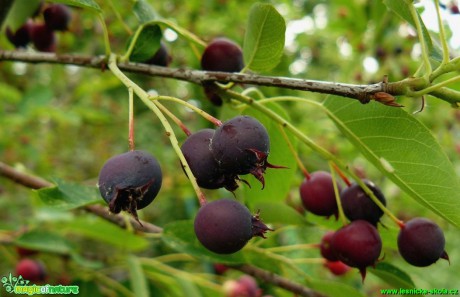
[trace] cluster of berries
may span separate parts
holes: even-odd
[[[42,11],[44,21],[37,21],[32,19],[28,19],[25,24],[24,24],[15,31],[12,31],[8,26],[6,30],[6,35],[9,41],[17,48],[26,47],[31,41],[36,50],[46,52],[55,52],[56,48],[56,38],[55,31],[64,31],[68,30],[69,25],[71,18],[71,11],[69,7],[61,4],[50,4],[44,7],[42,3],[34,15],[34,16],[38,17]]]
[[[366,267],[375,265],[382,251],[382,242],[377,229],[377,225],[384,212],[357,183],[352,183],[346,188],[342,190],[340,184],[337,184],[337,189],[340,194],[340,201],[345,215],[350,222],[335,232],[331,231],[325,234],[320,245],[321,255],[330,263],[339,261],[349,266],[359,268],[364,281],[366,271]],[[437,224],[425,218],[415,218],[402,224],[397,241],[400,254],[409,264],[422,267],[431,265],[441,258],[449,259],[444,249],[445,245],[445,239],[442,231]],[[338,207],[332,178],[329,173],[321,171],[311,173],[302,183],[300,187],[300,195],[305,209],[317,215],[327,217],[338,214]],[[364,184],[369,188],[384,207],[386,203],[385,196],[375,184],[368,180],[363,180]],[[338,266],[342,264],[328,264]]]

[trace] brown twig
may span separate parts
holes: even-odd
[[[368,85],[361,85],[302,79],[279,77],[274,77],[251,74],[218,72],[171,68],[155,66],[138,63],[123,62],[117,64],[119,69],[123,71],[148,75],[182,80],[202,85],[212,82],[231,82],[291,89],[335,95],[356,99],[363,103],[366,103],[374,99],[375,94],[383,92],[393,96],[404,94],[409,81],[406,81],[404,85],[400,82],[388,83],[381,82]],[[45,63],[71,65],[101,69],[106,69],[107,59],[105,56],[88,56],[73,54],[60,54],[37,52],[15,51],[0,51],[0,60],[17,61],[29,63]]]
[[[239,266],[233,266],[230,268],[238,270],[242,272],[250,275],[262,280],[273,284],[279,287],[299,295],[299,296],[312,297],[326,297],[322,294],[306,287],[293,282],[274,273],[259,268],[254,266],[248,265],[241,265]]]
[[[55,186],[52,183],[39,177],[34,176],[21,172],[6,164],[0,161],[0,176],[3,176],[17,183],[29,188],[34,189],[38,189]],[[111,214],[108,210],[108,208],[100,205],[88,205],[83,207],[83,209],[119,226],[123,228],[127,228],[126,221],[122,215],[115,214]],[[129,218],[131,224],[135,230],[144,232],[149,233],[157,233],[162,232],[162,228],[147,222],[142,221],[142,226],[136,221],[133,218]]]

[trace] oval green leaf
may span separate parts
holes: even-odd
[[[342,132],[369,161],[404,191],[421,204],[430,209],[454,225],[460,228],[460,182],[452,164],[439,144],[429,130],[413,116],[407,113],[404,109],[389,107],[373,102],[365,106],[354,100],[348,100],[338,97],[329,97],[324,104],[328,111],[328,115]]]
[[[136,39],[131,39],[130,42],[135,42],[134,46],[129,58],[133,62],[144,62],[148,60],[153,57],[160,47],[160,42],[162,37],[162,33],[161,28],[157,25],[145,25],[141,31]]]
[[[279,62],[283,52],[285,41],[285,34],[286,26],[285,21],[275,8],[269,4],[255,3],[251,8],[245,37],[243,51],[246,68],[256,71],[265,71],[274,68]]]
[[[93,0],[52,0],[51,2],[66,4],[66,5],[78,7],[85,9],[90,10],[94,12],[101,13],[102,11],[99,5]]]
[[[148,22],[159,18],[158,14],[153,8],[150,4],[143,0],[137,0],[134,5],[133,8],[134,13],[138,19],[141,24],[147,23]]]
[[[369,266],[368,271],[377,276],[388,284],[396,288],[414,288],[415,285],[410,276],[405,272],[395,266],[385,262],[379,262],[374,268],[370,267]]]

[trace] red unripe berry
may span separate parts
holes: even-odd
[[[340,261],[328,261],[325,263],[325,267],[327,267],[331,273],[332,273],[337,276],[339,276],[343,275],[352,269],[347,265],[344,263]]]
[[[28,280],[32,282],[40,282],[45,280],[46,278],[46,273],[43,264],[35,260],[34,260],[26,258],[18,262],[16,268],[16,275],[17,277],[22,276],[23,279]]]

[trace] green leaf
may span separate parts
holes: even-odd
[[[78,7],[92,11],[98,13],[102,13],[102,11],[99,5],[93,0],[51,0],[50,2],[66,4],[66,5]]]
[[[43,188],[35,191],[42,202],[49,206],[59,209],[68,210],[76,208],[97,202],[101,202],[100,193],[96,187],[85,186],[73,183],[66,182],[59,179],[55,179],[56,186],[54,187]]]
[[[147,22],[158,19],[159,17],[158,13],[156,12],[150,4],[143,0],[137,0],[134,5],[133,8],[134,13],[138,19],[141,24],[147,23]]]
[[[131,287],[135,296],[144,297],[151,296],[149,290],[146,278],[140,262],[136,256],[130,255],[127,258],[127,263],[130,274]]]
[[[134,41],[135,43],[134,47],[129,58],[132,62],[144,62],[148,60],[153,57],[160,47],[160,43],[162,36],[162,32],[160,26],[156,25],[145,25],[142,29],[138,37]],[[129,40],[131,42],[134,40]]]
[[[6,19],[5,24],[11,28],[11,30],[16,31],[20,27],[32,16],[39,6],[41,0],[17,0],[13,2],[13,3],[9,11]],[[6,4],[1,4],[4,5]]]
[[[410,11],[409,5],[414,5],[401,0],[383,0],[384,4],[397,15],[401,18],[406,21],[410,24],[415,28],[415,24],[414,20]],[[419,14],[417,12],[417,16],[420,22],[422,30],[423,38],[427,45],[430,57],[438,61],[442,61],[442,54],[440,49],[436,46],[433,43],[431,36]]]
[[[22,247],[34,250],[59,254],[71,254],[74,250],[73,245],[65,238],[61,235],[52,232],[40,230],[33,230],[23,234],[14,240],[15,244]]]
[[[244,194],[245,202],[251,206],[258,202],[265,202],[284,201],[286,197],[291,189],[292,181],[295,176],[297,164],[280,129],[279,125],[262,113],[253,109],[247,109],[244,113],[255,118],[264,125],[268,132],[270,140],[270,153],[268,157],[269,163],[276,165],[288,167],[279,169],[267,168],[265,175],[265,187],[263,190],[261,183],[251,175],[242,176],[242,178],[248,181],[251,187],[243,184],[240,187]],[[283,108],[276,104],[266,105],[278,114],[289,120],[288,116]],[[288,133],[288,138],[295,148],[298,141]]]
[[[349,285],[335,281],[321,280],[313,279],[308,282],[310,288],[324,294],[329,297],[364,297],[365,295],[353,287]]]
[[[165,226],[164,229],[162,239],[167,245],[176,250],[182,252],[204,259],[214,262],[228,264],[241,264],[246,262],[241,251],[230,255],[222,255],[211,252],[201,245],[194,232],[193,221],[176,221]]]
[[[395,288],[414,288],[415,285],[409,275],[395,266],[385,262],[379,262],[375,268],[369,267],[368,271],[377,276],[387,283]]]
[[[454,225],[460,228],[460,183],[456,171],[439,144],[427,128],[415,118],[403,109],[399,108],[389,107],[373,102],[364,106],[358,102],[337,97],[330,97],[325,102],[324,106],[330,111],[329,116],[335,124],[363,155],[383,173],[404,191],[420,203],[433,211]]]
[[[273,224],[275,223],[279,224],[296,225],[306,224],[305,218],[294,209],[286,204],[285,202],[259,202],[255,204],[254,209],[261,211],[260,215],[262,220],[267,223]]]
[[[79,217],[67,222],[62,222],[60,228],[64,231],[73,234],[79,234],[95,240],[101,241],[124,250],[136,251],[145,249],[148,245],[148,241],[142,237],[134,234],[100,218],[88,215]]]
[[[243,50],[246,67],[255,71],[265,71],[274,68],[279,62],[283,52],[285,40],[285,35],[286,25],[284,19],[273,6],[269,4],[255,3],[250,9],[248,24],[245,36]]]

